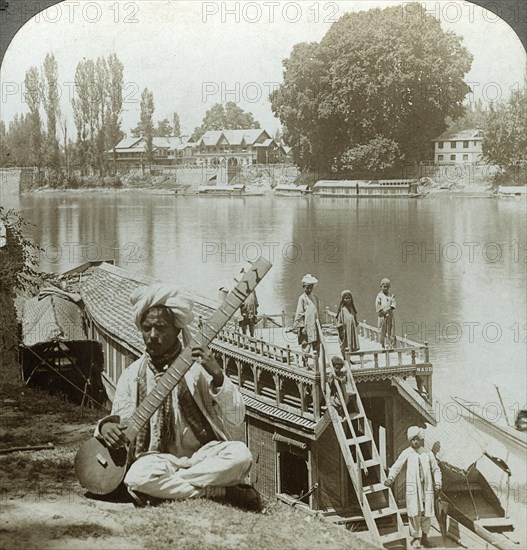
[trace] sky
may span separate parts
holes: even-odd
[[[251,112],[264,128],[272,133],[281,126],[272,113],[268,99],[269,92],[282,82],[282,60],[288,57],[294,44],[307,41],[320,41],[333,22],[346,12],[404,4],[408,2],[374,1],[337,2],[323,1],[233,1],[221,2],[179,1],[83,1],[65,1],[41,13],[22,27],[8,48],[0,70],[1,97],[0,118],[8,123],[16,113],[28,112],[23,96],[23,83],[26,70],[32,65],[41,66],[47,52],[53,52],[58,62],[62,95],[61,108],[69,123],[69,132],[74,132],[69,98],[75,94],[73,83],[76,65],[83,58],[95,58],[115,52],[124,64],[125,98],[122,129],[126,133],[138,123],[141,91],[146,87],[153,91],[155,107],[154,120],[160,120],[177,112],[180,116],[183,133],[190,134],[213,104],[234,101],[244,109]],[[495,15],[463,0],[444,2],[424,2],[428,11],[439,19],[443,28],[461,35],[467,48],[474,56],[473,65],[465,80],[472,85],[475,94],[466,101],[481,98],[485,103],[509,97],[510,90],[522,84],[526,61],[526,53],[514,31]]]

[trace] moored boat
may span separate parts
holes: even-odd
[[[274,195],[279,196],[292,196],[296,197],[301,196],[309,196],[310,191],[307,185],[282,184],[279,184],[274,189]]]
[[[313,188],[314,195],[321,196],[359,198],[418,198],[425,195],[420,191],[418,180],[398,179],[396,180],[320,180],[316,182]]]
[[[452,396],[452,399],[462,407],[466,412],[469,421],[476,423],[486,431],[490,431],[496,437],[507,446],[513,445],[523,452],[527,452],[527,432],[523,432],[508,425],[499,423],[488,418],[484,415],[482,410],[475,404],[460,397]]]

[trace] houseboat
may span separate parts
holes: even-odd
[[[263,192],[248,190],[245,184],[236,184],[232,185],[216,185],[198,186],[198,194],[201,196],[240,196],[244,197],[251,196],[264,196]]]
[[[209,345],[224,372],[238,387],[243,397],[247,412],[244,423],[231,431],[231,438],[244,442],[252,452],[251,482],[262,495],[280,500],[354,529],[367,530],[372,539],[380,545],[406,547],[405,506],[405,479],[401,475],[390,488],[385,487],[386,469],[407,446],[406,431],[410,425],[438,425],[432,406],[432,366],[427,345],[397,337],[393,350],[382,350],[379,331],[365,323],[359,323],[360,350],[345,357],[346,380],[342,382],[336,378],[330,358],[339,346],[331,336],[334,315],[327,314],[327,328],[319,327],[323,344],[320,353],[304,353],[292,339],[291,334],[276,323],[267,323],[252,337],[240,333],[234,321],[230,320]],[[103,380],[109,399],[113,399],[117,381],[123,371],[144,352],[143,338],[132,320],[130,294],[139,287],[151,284],[153,279],[134,274],[113,265],[103,263],[84,270],[79,290],[84,304],[89,339],[100,343],[104,353]],[[195,295],[195,319],[189,330],[198,335],[200,323],[210,318],[215,308],[215,301]],[[454,539],[459,540],[465,527],[452,517]],[[491,516],[504,513],[498,506],[486,510]],[[487,542],[471,532],[483,549]],[[455,491],[463,491],[463,486],[455,485]]]
[[[499,186],[497,193],[497,198],[507,198],[522,199],[525,201],[527,198],[527,186]]]
[[[296,197],[301,196],[307,196],[310,192],[310,191],[307,185],[282,184],[279,184],[274,189],[274,195],[279,196],[292,196]]]
[[[417,198],[424,195],[419,188],[419,184],[417,180],[399,179],[401,180],[320,180],[316,182],[313,188],[314,195],[321,196],[337,197],[360,198]]]

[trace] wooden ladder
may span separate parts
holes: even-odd
[[[318,326],[322,346],[321,353],[322,368],[326,368],[333,377],[334,383],[325,382],[324,394],[327,407],[355,492],[371,537],[377,542],[386,547],[406,548],[407,541],[404,525],[391,488],[384,486],[386,476],[364,407],[348,362],[345,362],[347,377],[346,389],[347,399],[335,373],[320,326]]]

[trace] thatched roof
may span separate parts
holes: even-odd
[[[77,297],[54,288],[46,288],[37,296],[26,301],[23,311],[22,328],[22,338],[23,344],[29,347],[44,343],[84,341],[88,340],[82,311],[75,301]]]

